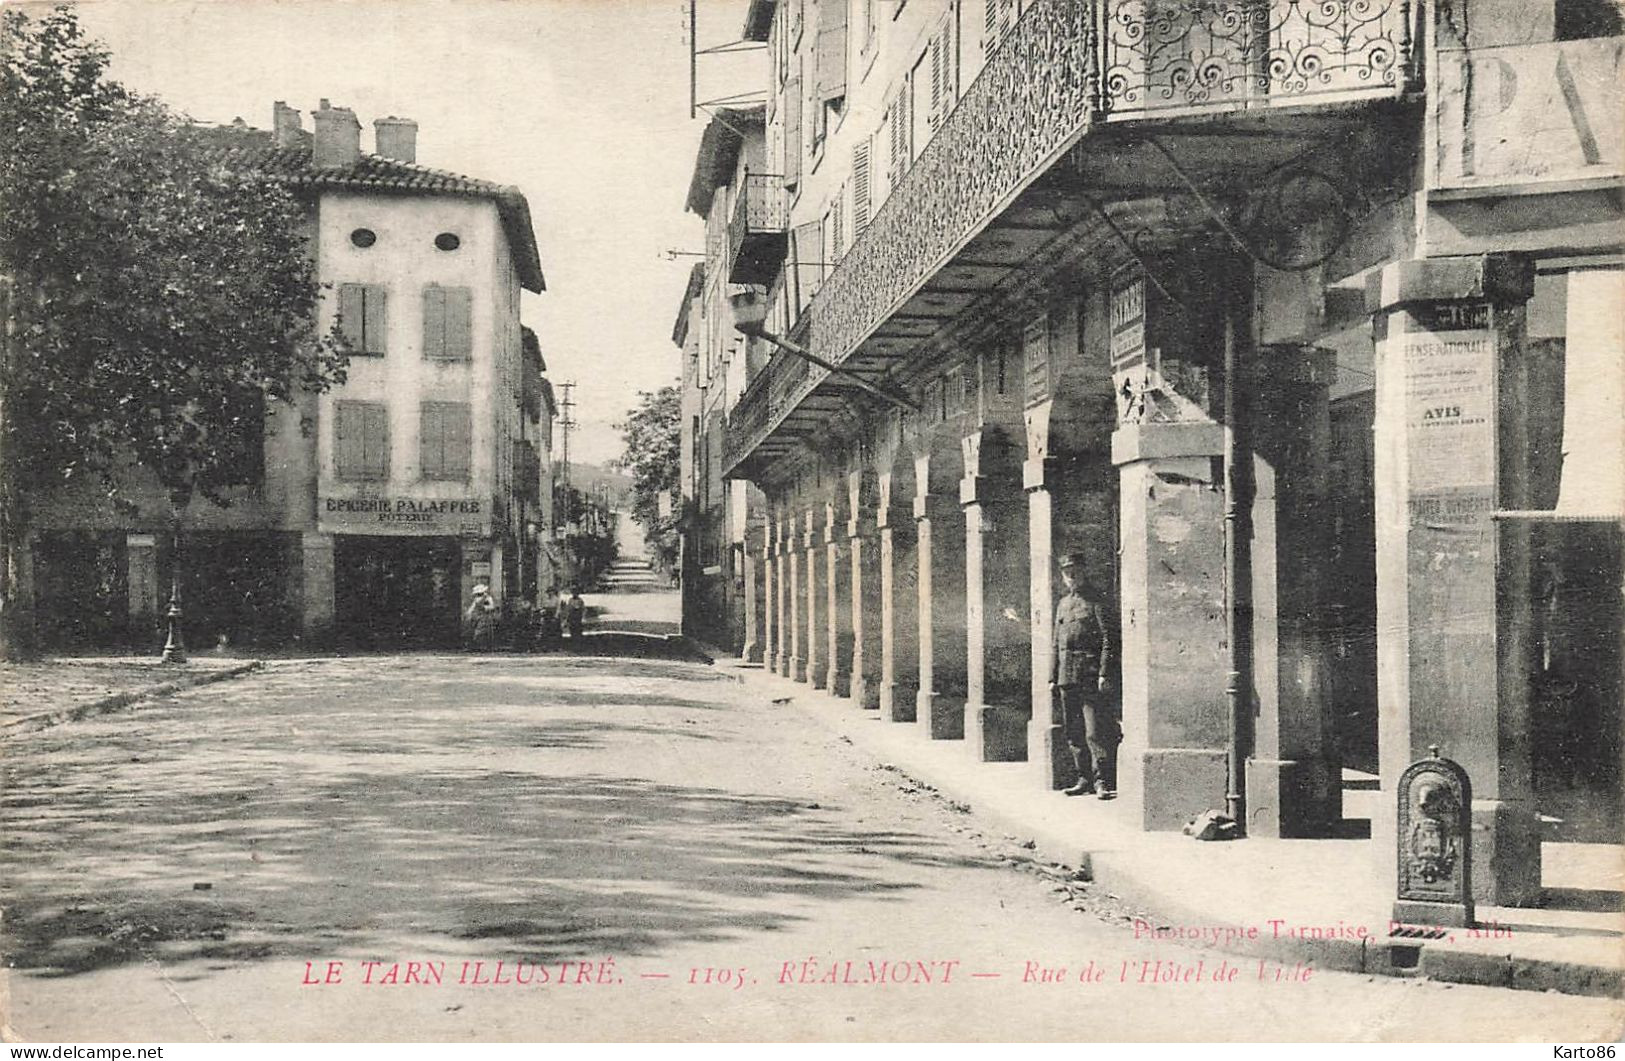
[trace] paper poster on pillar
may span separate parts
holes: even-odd
[[[1495,469],[1495,402],[1496,340],[1488,304],[1449,304],[1416,307],[1412,318],[1418,329],[1401,336],[1401,353],[1405,367],[1407,432],[1410,437],[1408,471],[1413,494],[1420,493],[1493,490]]]

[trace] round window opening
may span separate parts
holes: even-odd
[[[368,248],[374,245],[378,239],[374,231],[366,228],[358,228],[350,233],[350,240],[357,248]]]
[[[448,252],[456,250],[460,247],[460,239],[456,234],[447,232],[437,235],[434,241],[435,245],[439,250]]]

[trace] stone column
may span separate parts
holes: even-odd
[[[1209,421],[1127,424],[1112,436],[1112,458],[1119,468],[1121,507],[1120,537],[1123,741],[1119,751],[1119,790],[1134,822],[1146,830],[1174,830],[1201,811],[1226,808],[1228,719],[1225,679],[1229,663],[1225,639],[1224,548],[1224,496],[1220,461],[1224,438],[1222,425]]]
[[[1330,549],[1330,505],[1328,501],[1330,423],[1327,396],[1336,369],[1333,352],[1299,345],[1261,347],[1245,378],[1244,413],[1252,455],[1251,558],[1253,675],[1257,698],[1251,754],[1246,767],[1247,834],[1262,837],[1327,836],[1341,817],[1341,760],[1335,744],[1335,720],[1328,686],[1330,646],[1326,637],[1319,570]]]
[[[783,675],[798,681],[806,681],[806,659],[804,643],[805,621],[802,568],[803,551],[801,543],[800,518],[792,517],[787,523],[781,548],[785,551],[788,565],[788,593],[785,610],[786,626],[789,632],[789,650]]]
[[[742,599],[743,613],[743,641],[739,657],[746,662],[761,662],[762,656],[757,610],[759,605],[759,594],[757,588],[757,562],[752,553],[749,537],[739,545],[743,587]]]
[[[302,589],[301,622],[302,637],[307,647],[328,645],[334,640],[335,596],[334,535],[305,531],[301,536],[302,556],[301,585]]]
[[[1528,487],[1518,448],[1505,442],[1523,430],[1528,411],[1518,407],[1519,379],[1525,364],[1524,304],[1532,294],[1533,274],[1528,262],[1503,255],[1396,262],[1372,279],[1366,295],[1377,338],[1375,452],[1381,803],[1372,831],[1384,876],[1392,881],[1396,851],[1393,786],[1406,765],[1426,755],[1433,744],[1467,770],[1473,789],[1473,892],[1479,904],[1514,906],[1537,901],[1541,893],[1541,840],[1532,787],[1530,705],[1522,669],[1527,662],[1510,621],[1526,605],[1514,580],[1498,585],[1498,563],[1509,572],[1527,570],[1527,540],[1515,520],[1499,531],[1492,517],[1497,508],[1517,508]]]
[[[850,539],[845,504],[831,505],[826,531],[827,541],[827,628],[828,690],[832,696],[847,697],[851,692],[853,646],[852,639],[852,570],[850,560]]]
[[[880,641],[881,662],[879,709],[890,722],[911,722],[915,721],[919,680],[918,558],[912,512],[894,501],[894,477],[889,471],[879,477],[880,498],[877,509],[877,529],[879,536]]]
[[[128,606],[128,631],[130,643],[143,646],[150,645],[158,636],[164,620],[162,588],[159,581],[157,535],[149,533],[129,533],[126,537]]]
[[[1057,591],[1055,573],[1059,561],[1054,552],[1053,527],[1053,498],[1047,486],[1054,461],[1041,456],[1027,460],[1022,473],[1028,504],[1030,593],[1029,606],[1031,662],[1031,713],[1027,738],[1028,755],[1041,787],[1052,790],[1068,787],[1076,780],[1076,771],[1065,737],[1059,706],[1048,685],[1053,664],[1054,614]]]
[[[762,524],[761,558],[763,607],[762,646],[761,661],[767,671],[777,671],[779,650],[777,639],[779,629],[775,610],[777,606],[775,585],[777,560],[774,539],[775,520],[770,518]]]
[[[1026,620],[1030,605],[1026,503],[1009,459],[1010,441],[996,428],[985,428],[966,440],[966,466],[972,473],[960,482],[960,499],[965,518],[966,662],[966,695],[964,733],[973,756],[981,761],[1022,761],[1027,758],[1026,729],[1031,716],[1030,633]]]
[[[965,633],[966,607],[964,597],[963,517],[956,497],[925,493],[914,498],[918,556],[919,680],[915,718],[932,739],[964,739],[966,637]],[[917,480],[923,483],[930,481],[922,468]]]
[[[861,468],[851,474],[846,532],[850,559],[851,698],[863,709],[878,709],[880,702],[882,658],[881,635],[882,614],[879,553],[872,494],[868,487],[872,470]]]
[[[805,632],[803,640],[805,659],[802,679],[815,688],[825,688],[828,680],[827,660],[825,655],[828,639],[826,627],[821,623],[823,600],[826,594],[824,562],[826,557],[824,522],[818,518],[822,509],[809,509],[804,516],[801,544],[804,556],[803,570],[805,586]]]

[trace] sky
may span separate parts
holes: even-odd
[[[521,315],[539,336],[552,382],[576,381],[572,459],[599,463],[619,457],[623,446],[615,424],[635,405],[638,392],[676,381],[679,361],[669,336],[694,257],[667,258],[667,252],[703,250],[703,223],[683,207],[706,112],[689,119],[688,0],[86,0],[74,5],[83,25],[112,50],[111,76],[201,121],[226,122],[240,116],[252,126],[270,129],[273,100],[302,110],[306,129],[321,98],[354,109],[363,128],[362,149],[370,152],[373,118],[391,115],[417,120],[419,163],[520,187],[529,200],[548,291],[524,296]],[[762,52],[700,59],[700,100],[719,98],[762,83]],[[703,48],[736,40],[743,23],[745,0],[698,0],[699,42]]]

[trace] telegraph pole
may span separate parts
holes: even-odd
[[[562,433],[561,456],[564,490],[563,492],[561,522],[568,529],[571,517],[571,478],[570,437],[571,429],[577,425],[573,418],[573,409],[576,404],[573,399],[574,380],[561,383],[563,395],[560,405],[561,412],[560,425]]]

